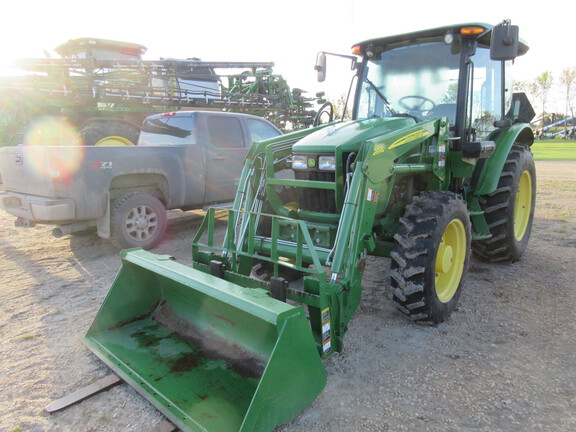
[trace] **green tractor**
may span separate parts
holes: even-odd
[[[506,21],[496,26],[473,24],[451,26],[365,41],[354,47],[355,93],[352,121],[331,123],[255,144],[248,155],[223,241],[218,241],[216,210],[209,210],[192,244],[193,268],[143,250],[122,251],[122,267],[85,339],[92,351],[184,431],[270,431],[307,407],[323,389],[327,378],[321,360],[343,349],[343,337],[360,301],[367,255],[391,257],[390,284],[398,309],[414,321],[436,324],[448,319],[457,306],[472,251],[480,259],[494,262],[519,260],[527,245],[534,215],[536,176],[530,147],[534,137],[528,124],[535,114],[524,94],[512,94],[509,67],[514,58],[527,52],[528,46],[518,38],[518,28]],[[316,67],[321,80],[326,73],[326,54],[320,53]]]

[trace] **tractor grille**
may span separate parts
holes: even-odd
[[[335,195],[334,190],[330,190],[310,188],[298,188],[298,196],[299,206],[302,210],[325,213],[337,213],[335,201]],[[318,181],[335,182],[335,176],[334,172],[308,171],[295,171],[295,177],[299,180]]]

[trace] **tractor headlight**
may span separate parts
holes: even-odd
[[[335,155],[330,155],[332,156],[320,156],[318,160],[318,167],[320,170],[327,171],[335,171],[336,167],[336,159]]]
[[[307,169],[307,159],[306,155],[292,155],[292,169],[297,170],[303,170]]]

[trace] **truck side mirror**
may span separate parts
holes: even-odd
[[[500,61],[512,60],[516,58],[518,54],[519,34],[519,27],[510,25],[510,20],[506,20],[493,28],[492,32],[490,48],[490,56],[492,60],[502,60]]]
[[[326,77],[326,54],[323,52],[319,52],[317,56],[316,63],[316,64],[314,68],[317,72],[317,78],[318,82],[324,82]]]

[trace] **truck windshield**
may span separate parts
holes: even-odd
[[[450,46],[438,41],[399,47],[378,54],[374,59],[369,60],[362,79],[357,118],[388,117],[398,115],[409,115],[421,120],[431,117],[448,116],[454,124],[456,109],[457,83],[460,53],[458,41]]]

